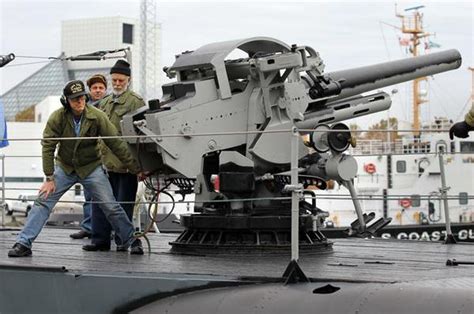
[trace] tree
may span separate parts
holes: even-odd
[[[380,120],[379,122],[373,125],[368,128],[369,132],[365,132],[360,138],[366,140],[376,140],[387,141],[388,137],[390,137],[390,141],[393,142],[401,137],[399,136],[398,131],[398,121],[396,117],[391,117],[388,121],[385,119]],[[387,130],[387,129],[395,131],[391,132],[389,136],[386,132],[376,130]]]
[[[15,115],[15,121],[18,122],[34,122],[35,120],[35,106],[33,105],[21,111]]]

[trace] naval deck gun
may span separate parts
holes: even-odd
[[[386,110],[391,106],[390,96],[384,92],[376,92],[366,96],[361,94],[402,82],[455,69],[462,65],[459,51],[451,50],[418,57],[325,74],[325,66],[320,56],[313,48],[306,46],[290,46],[278,40],[264,37],[246,39],[214,43],[177,55],[174,65],[164,69],[168,76],[177,80],[162,86],[163,95],[162,99],[149,102],[149,108],[142,108],[122,118],[123,135],[147,135],[146,139],[127,139],[143,169],[159,174],[167,182],[175,184],[184,193],[195,193],[195,213],[180,217],[185,230],[172,245],[175,251],[249,251],[288,250],[290,243],[290,203],[285,185],[289,183],[291,129],[295,127],[311,137],[309,144],[316,152],[311,153],[303,139],[299,137],[297,151],[299,163],[299,181],[305,188],[310,185],[325,190],[327,180],[336,180],[348,188],[351,193],[358,218],[352,226],[351,234],[367,235],[390,222],[382,218],[370,227],[366,225],[375,215],[362,213],[352,182],[357,172],[357,163],[354,158],[343,152],[355,141],[349,129],[342,121]],[[300,201],[300,252],[329,249],[331,245],[318,228],[326,213],[312,204]],[[244,51],[246,58],[227,60],[229,54],[237,49]],[[218,177],[219,187],[214,183]]]

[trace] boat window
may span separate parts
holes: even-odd
[[[133,26],[134,25],[130,24],[123,23],[122,32],[122,42],[125,44],[133,44]]]
[[[400,160],[396,162],[396,168],[398,173],[405,173],[406,171],[406,161],[402,160]]]
[[[414,207],[420,207],[421,203],[421,199],[420,195],[419,195],[415,194],[417,195],[412,195],[411,198],[411,206]]]
[[[468,193],[466,192],[460,192],[459,195],[459,204],[462,205],[467,205],[468,203]]]
[[[455,142],[453,141],[450,142],[451,153],[454,153],[455,151]]]
[[[416,140],[414,141],[416,142],[403,145],[403,152],[404,154],[409,153],[429,153],[431,149],[431,144],[428,142],[420,142],[419,138],[418,140]]]
[[[474,153],[474,142],[472,141],[463,141],[461,142],[460,143],[460,152],[463,153]]]
[[[74,188],[74,192],[75,196],[80,196],[81,194],[81,185],[77,184],[76,184]]]

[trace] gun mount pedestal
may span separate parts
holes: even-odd
[[[289,254],[291,249],[291,216],[251,216],[247,215],[237,216],[227,216],[200,214],[192,214],[181,217],[181,224],[187,229],[172,243],[172,252],[190,254]],[[326,251],[331,250],[332,244],[319,230],[313,231],[313,215],[302,215],[300,219],[300,254],[315,254]]]
[[[203,203],[200,208],[194,210],[202,212],[200,213],[182,215],[180,223],[186,228],[175,241],[171,242],[173,253],[185,254],[289,254],[291,250],[291,201],[284,189],[285,185],[290,182],[290,177],[286,175],[274,175],[270,178],[266,178],[256,184],[255,189],[261,195],[270,195],[278,199],[277,201],[261,197],[260,204],[256,195],[246,195],[231,193],[217,194],[213,192],[204,196],[205,199],[212,198],[221,201]],[[305,254],[315,254],[333,249],[332,244],[319,230],[328,214],[316,207],[314,192],[304,192],[312,196],[312,202],[300,201],[299,235],[300,253]],[[298,182],[305,188],[311,185],[321,189],[326,189],[326,182],[318,177],[301,175]],[[224,180],[220,188],[225,188]],[[198,176],[198,181],[205,178]],[[245,200],[248,196],[253,201]],[[227,201],[221,199],[230,197]],[[237,176],[242,178],[242,174]]]

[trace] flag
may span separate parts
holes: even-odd
[[[410,38],[408,37],[401,37],[397,38],[399,39],[399,44],[402,46],[408,46],[410,43]]]
[[[7,126],[5,117],[4,112],[4,107],[2,101],[0,97],[0,149],[9,145],[7,134]]]
[[[428,40],[427,46],[425,43],[425,47],[426,49],[437,48],[441,48],[441,45],[430,40],[429,42]]]

